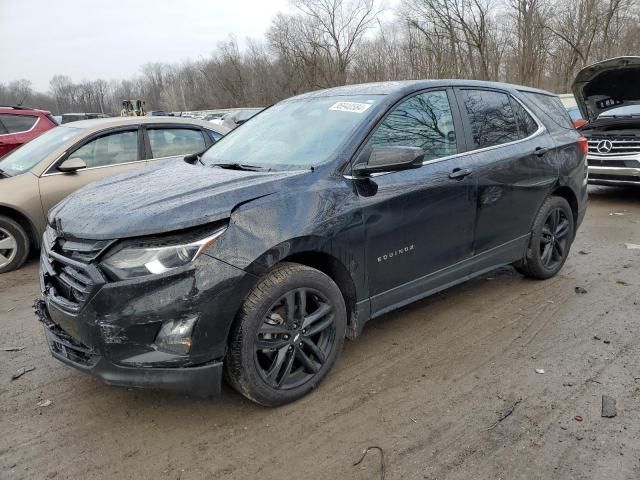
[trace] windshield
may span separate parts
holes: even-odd
[[[640,105],[629,105],[609,110],[600,114],[599,118],[605,117],[622,116],[640,116]]]
[[[0,170],[1,170],[12,176],[24,173],[30,170],[41,161],[51,152],[60,146],[69,139],[79,133],[80,129],[63,126],[57,126],[25,144],[0,160]]]
[[[377,95],[317,97],[282,102],[262,112],[215,144],[203,154],[202,162],[207,165],[235,163],[252,165],[274,170],[286,170],[307,168],[327,161],[336,150],[368,115],[369,109],[384,97]]]

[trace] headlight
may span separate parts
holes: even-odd
[[[101,266],[109,273],[119,279],[128,279],[153,274],[160,274],[179,267],[186,265],[194,260],[214,244],[226,229],[226,225],[204,238],[186,243],[174,244],[160,244],[156,242],[147,244],[143,243],[128,245],[108,256],[102,261]]]

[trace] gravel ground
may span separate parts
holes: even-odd
[[[387,479],[640,479],[640,250],[626,249],[625,242],[640,244],[640,189],[617,189],[592,187],[589,210],[566,265],[557,277],[543,282],[525,279],[510,268],[501,269],[371,322],[357,341],[348,342],[334,372],[314,393],[297,403],[271,410],[253,405],[226,387],[220,397],[207,401],[175,395],[110,387],[52,359],[30,305],[39,292],[35,260],[19,271],[0,276],[0,348],[25,347],[21,351],[0,353],[0,479],[121,479],[227,479],[236,478],[375,479],[381,477],[380,451],[372,449],[358,466],[353,466],[367,446],[378,446],[383,452]],[[601,401],[604,394],[616,399],[617,417],[601,418]],[[22,368],[36,367],[13,382],[10,377]]]

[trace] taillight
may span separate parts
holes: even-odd
[[[580,137],[578,141],[580,149],[581,149],[582,153],[586,155],[588,152],[588,142],[587,138],[583,137]]]

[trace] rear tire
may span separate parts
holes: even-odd
[[[547,279],[557,274],[564,264],[568,256],[574,237],[574,231],[575,227],[573,213],[568,202],[562,197],[553,196],[546,199],[536,215],[533,225],[531,236],[525,257],[514,264],[516,270],[526,276],[537,279]]]
[[[303,265],[291,263],[281,263],[260,280],[243,304],[231,333],[229,350],[225,364],[225,373],[230,384],[240,393],[251,400],[265,406],[277,406],[297,400],[310,392],[323,380],[334,365],[343,347],[347,322],[345,302],[340,290],[330,277],[319,271]]]
[[[22,226],[11,218],[4,216],[0,216],[0,274],[12,271],[22,266],[28,257],[30,249],[30,243],[28,235]]]

